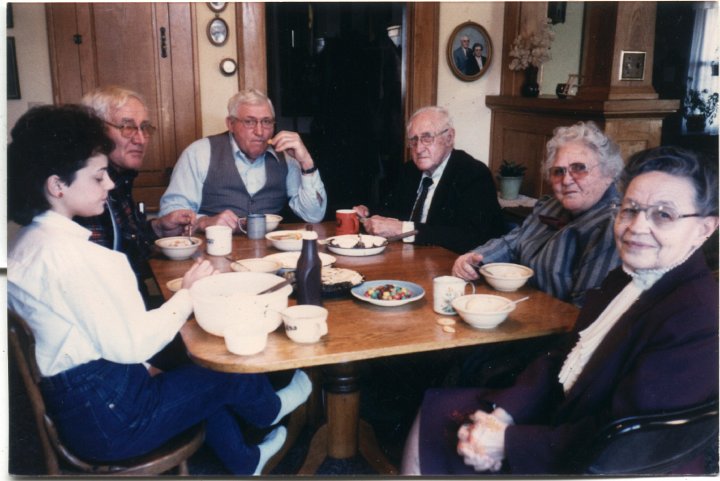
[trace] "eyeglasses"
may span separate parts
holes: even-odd
[[[241,122],[244,127],[248,129],[252,129],[256,127],[259,122],[263,129],[267,129],[272,128],[275,124],[275,120],[271,118],[266,118],[258,119],[249,117],[240,119],[236,117],[231,117],[233,121],[237,121]]]
[[[625,223],[631,223],[637,218],[640,212],[645,212],[646,219],[656,227],[660,229],[671,227],[678,219],[690,217],[700,217],[700,213],[684,214],[679,214],[674,208],[664,205],[654,205],[642,207],[634,202],[628,204],[614,207],[617,211],[617,217],[620,222]]]
[[[157,128],[148,122],[143,122],[139,127],[131,122],[125,122],[118,125],[105,121],[105,123],[119,130],[122,137],[127,138],[131,138],[136,135],[137,132],[141,132],[144,138],[150,138]]]
[[[408,147],[414,148],[418,145],[418,141],[422,143],[423,145],[428,146],[432,145],[434,142],[436,137],[444,134],[448,132],[449,128],[447,128],[442,131],[434,134],[428,133],[423,133],[420,137],[416,136],[407,139]]]
[[[591,170],[597,166],[597,165],[589,168],[585,163],[578,162],[569,164],[568,167],[552,167],[548,169],[550,178],[555,179],[562,179],[569,172],[572,178],[576,180],[583,178],[588,175]]]

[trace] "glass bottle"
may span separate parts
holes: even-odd
[[[295,273],[297,294],[297,304],[308,304],[322,306],[321,292],[322,290],[321,279],[321,274],[322,264],[318,253],[317,242],[318,236],[316,232],[312,231],[303,231],[303,237],[302,248]]]

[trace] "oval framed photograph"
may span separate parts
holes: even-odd
[[[491,39],[485,28],[474,22],[468,21],[457,26],[450,35],[447,45],[447,64],[455,76],[461,80],[468,82],[477,80],[489,69],[493,55],[493,49]]]
[[[229,29],[227,24],[222,18],[216,17],[209,22],[207,28],[207,34],[208,38],[212,44],[216,46],[220,46],[224,45],[227,41],[229,36]]]
[[[217,13],[224,11],[228,4],[228,2],[207,2],[207,4],[210,10]]]

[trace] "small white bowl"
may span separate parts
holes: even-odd
[[[510,263],[491,263],[483,265],[480,269],[480,272],[488,283],[494,288],[499,291],[507,292],[511,292],[515,291],[521,287],[533,276],[534,272],[531,268],[522,265]]]
[[[488,329],[496,327],[506,319],[509,313],[515,309],[516,305],[504,297],[484,294],[472,294],[457,297],[451,303],[453,307],[464,321],[476,328]]]
[[[270,232],[276,229],[279,225],[283,218],[282,216],[274,214],[265,214],[266,224],[266,232]],[[247,217],[243,217],[239,219],[246,230]]]
[[[229,351],[235,354],[242,355],[253,355],[263,351],[266,347],[268,334],[263,321],[255,319],[236,319],[234,323],[227,326],[224,331],[224,337],[226,346]]]
[[[265,238],[270,241],[274,248],[284,251],[300,251],[302,247],[302,235],[303,231],[296,230],[288,231],[283,230],[269,233],[265,235]]]
[[[177,236],[175,237],[167,237],[155,240],[155,244],[160,248],[164,255],[173,260],[185,260],[190,258],[197,250],[202,243],[202,239],[195,237]]]
[[[275,273],[281,269],[282,265],[278,262],[271,259],[259,258],[250,258],[248,259],[241,259],[236,261],[231,264],[231,270],[239,272],[248,272]]]
[[[321,337],[328,333],[327,319],[328,315],[328,310],[320,306],[310,305],[295,305],[284,309],[281,313],[286,333],[291,340],[298,343],[314,343],[319,341]]]

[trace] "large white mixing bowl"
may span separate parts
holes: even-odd
[[[284,278],[268,273],[244,272],[230,272],[207,277],[195,282],[190,290],[196,320],[202,329],[210,333],[222,337],[228,325],[242,322],[247,319],[262,319],[267,325],[268,332],[275,330],[282,322],[281,312],[288,306],[288,297],[292,291],[292,286],[286,286],[275,292],[258,296],[257,293],[282,282]]]

